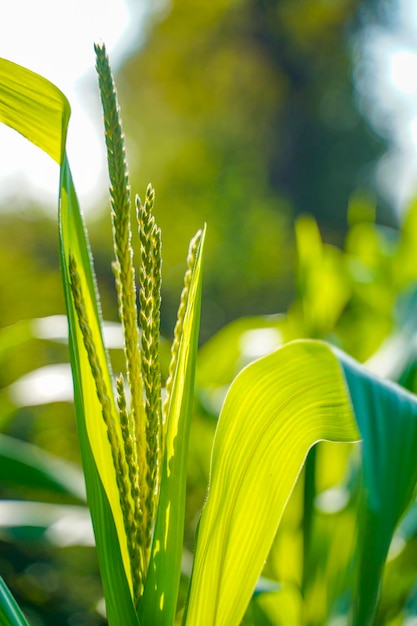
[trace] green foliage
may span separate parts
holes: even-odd
[[[118,67],[117,76],[126,132],[132,151],[131,178],[134,186],[151,179],[158,191],[160,224],[165,234],[164,261],[170,280],[164,287],[164,301],[171,309],[181,280],[181,253],[190,231],[206,220],[210,227],[205,256],[205,305],[202,311],[202,336],[204,341],[226,322],[243,315],[268,314],[284,309],[293,297],[295,260],[293,241],[293,221],[301,213],[314,214],[327,241],[341,243],[346,227],[346,213],[350,196],[358,190],[374,191],[370,175],[373,165],[383,151],[382,139],[371,132],[356,105],[352,75],[358,50],[349,37],[359,32],[364,2],[349,0],[342,2],[311,2],[307,0],[232,0],[213,0],[206,6],[192,6],[184,0],[169,0],[169,10],[156,11],[151,8],[147,32],[139,47]]]
[[[325,245],[312,218],[300,218],[296,230],[298,250],[298,298],[285,316],[243,319],[224,329],[201,349],[197,366],[204,229],[191,241],[165,388],[168,396],[162,409],[159,326],[161,241],[153,213],[154,191],[149,187],[143,204],[136,198],[139,250],[139,313],[137,312],[130,193],[116,94],[103,46],[97,48],[111,187],[117,302],[123,331],[125,363],[114,390],[112,368],[106,346],[92,258],[65,151],[69,106],[64,96],[41,77],[1,60],[0,119],[32,140],[60,163],[59,235],[63,282],[69,325],[69,343],[80,448],[109,624],[195,625],[232,626],[240,624],[327,624],[348,618],[353,626],[397,624],[412,612],[417,566],[412,558],[417,528],[414,495],[417,478],[417,396],[378,377],[346,355],[346,351],[381,368],[381,354],[398,355],[391,346],[403,345],[400,362],[390,359],[391,375],[415,391],[414,311],[416,271],[412,260],[415,248],[415,206],[399,234],[373,225],[371,211],[350,210],[351,227],[344,251]],[[0,462],[13,478],[57,497],[83,502],[76,471],[68,476],[65,464],[32,447],[2,439]],[[201,485],[193,488],[190,473],[187,494],[187,463],[194,467],[200,455],[194,448],[198,437],[199,450],[211,450],[209,490],[197,528],[191,572],[182,567],[184,526],[190,534],[193,514],[186,501],[198,502]],[[3,334],[0,355],[30,340],[34,331],[24,324]],[[25,624],[24,617],[1,582],[0,611],[5,623]],[[192,421],[195,376],[197,403],[193,413],[200,431],[193,438]],[[390,584],[405,570],[403,582]],[[219,396],[225,397],[217,420]],[[200,471],[203,477],[209,473],[202,461]],[[402,550],[392,552],[400,540]]]
[[[351,441],[359,438],[340,372],[335,357],[320,344],[308,343],[291,343],[250,365],[240,373],[231,386],[222,409],[213,447],[209,494],[199,526],[197,546],[187,618],[190,624],[202,623],[223,625],[240,623],[250,596],[263,567],[286,504],[309,449],[319,440]]]

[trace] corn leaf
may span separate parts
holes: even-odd
[[[363,496],[359,512],[356,579],[353,597],[353,626],[366,626],[372,623],[377,604],[384,565],[395,529],[402,515],[412,500],[417,479],[417,398],[400,387],[378,379],[345,355],[337,352],[346,378],[358,425],[363,441],[362,452]]]
[[[78,325],[69,282],[68,261],[70,251],[76,261],[84,296],[86,310],[99,363],[108,390],[112,389],[111,371],[103,341],[101,317],[99,311],[94,274],[88,243],[66,156],[61,167],[61,197],[59,217],[60,231],[60,250],[69,325],[69,343],[74,382],[74,396],[79,437],[87,490],[87,497],[92,517],[109,622],[112,626],[138,623],[131,592],[131,574],[125,533],[112,457],[102,413],[81,332]]]
[[[75,402],[80,443],[87,489],[87,496],[92,516],[105,595],[109,623],[115,626],[138,623],[131,596],[131,584],[126,543],[111,453],[87,356],[77,322],[69,285],[68,266],[68,257],[70,250],[76,261],[85,298],[87,311],[103,374],[109,389],[111,389],[111,373],[103,343],[100,317],[94,277],[88,243],[65,151],[66,132],[70,113],[70,107],[64,95],[48,81],[32,72],[7,61],[0,59],[0,120],[15,129],[41,148],[60,164],[60,200],[59,223],[61,260],[70,334],[70,350],[75,390]]]
[[[358,539],[352,622],[355,626],[371,625],[376,609],[383,568],[395,528],[413,497],[417,478],[417,398],[396,385],[377,378],[347,356],[321,342],[303,341],[291,343],[247,367],[233,382],[221,412],[213,449],[209,496],[200,522],[186,623],[191,625],[204,619],[207,625],[232,625],[240,623],[267,555],[285,506],[309,448],[318,440],[351,441],[359,438],[357,426],[363,439],[362,460],[363,497],[359,509]],[[355,410],[356,427],[351,407]]]
[[[344,441],[359,440],[359,435],[346,391],[343,376],[336,357],[324,343],[307,341],[292,343],[251,364],[238,375],[230,387],[221,412],[213,446],[209,494],[200,520],[188,607],[185,622],[188,626],[203,623],[207,626],[232,626],[240,623],[260,575],[285,507],[309,450],[319,440]]]
[[[160,497],[153,541],[151,560],[146,581],[145,591],[140,606],[141,623],[156,626],[171,626],[174,622],[181,569],[183,542],[189,432],[193,400],[194,380],[198,343],[202,282],[202,257],[205,229],[201,237],[196,256],[188,295],[176,366],[167,417],[166,449],[163,462]]]
[[[17,131],[52,157],[58,164],[62,163],[64,154],[67,129],[70,113],[70,107],[67,100],[57,87],[37,74],[5,59],[0,59],[0,121]]]
[[[0,624],[7,626],[29,626],[28,623],[4,581],[2,577],[0,577]]]

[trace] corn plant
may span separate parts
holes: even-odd
[[[361,442],[360,491],[358,506],[355,550],[350,564],[349,621],[354,626],[374,624],[385,562],[395,529],[413,500],[417,476],[417,398],[396,385],[377,378],[345,354],[318,340],[292,341],[245,367],[232,382],[220,411],[212,451],[208,493],[196,534],[194,560],[185,606],[177,606],[183,544],[187,457],[197,352],[205,227],[191,240],[174,337],[169,377],[163,390],[159,363],[161,264],[161,233],[154,216],[155,191],[149,186],[142,201],[131,196],[117,95],[104,45],[95,47],[103,111],[109,170],[114,252],[113,268],[120,319],[124,331],[126,369],[114,378],[104,343],[99,300],[92,257],[65,150],[70,108],[65,96],[47,80],[8,61],[0,59],[0,120],[25,136],[52,157],[60,165],[59,245],[69,328],[69,340],[77,423],[88,501],[93,524],[109,625],[114,626],[170,626],[180,622],[185,626],[232,626],[240,624],[250,603],[287,504],[310,449],[319,441]],[[0,623],[21,625],[27,623],[2,580],[0,586]],[[131,226],[132,203],[135,209],[135,228]],[[222,369],[214,356],[210,367]],[[138,288],[135,279],[135,267],[139,268]],[[258,593],[272,592],[260,585]],[[271,589],[279,593],[279,580]],[[134,248],[139,250],[135,265]],[[284,614],[277,623],[286,623]]]

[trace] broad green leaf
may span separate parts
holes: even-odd
[[[30,626],[5,583],[2,577],[0,577],[0,624],[3,626]]]
[[[383,568],[394,531],[403,513],[410,503],[414,494],[417,478],[417,398],[398,386],[378,379],[345,355],[337,352],[343,368],[356,416],[357,423],[363,439],[362,461],[364,489],[363,500],[359,513],[359,532],[357,574],[356,587],[353,594],[354,600],[353,624],[359,626],[371,624],[377,603]]]
[[[187,468],[189,433],[192,409],[195,371],[199,332],[202,280],[202,258],[205,230],[202,234],[197,252],[189,290],[176,367],[167,418],[166,446],[162,469],[161,488],[150,562],[144,594],[140,606],[141,621],[152,626],[171,626],[174,622],[181,569],[183,542]]]
[[[111,374],[102,338],[101,323],[91,259],[83,222],[65,152],[66,134],[70,111],[69,104],[65,97],[57,88],[40,76],[5,60],[0,60],[0,120],[15,129],[41,148],[60,164],[60,207],[59,216],[60,250],[70,335],[70,349],[75,391],[75,402],[80,443],[87,488],[87,494],[94,527],[108,614],[109,623],[115,626],[138,623],[130,592],[131,581],[125,536],[111,454],[90,368],[73,306],[68,277],[68,256],[70,250],[76,261],[86,301],[86,307],[98,352],[98,356],[107,385],[111,390]]]
[[[356,422],[363,439],[363,495],[359,510],[356,582],[353,592],[354,602],[352,622],[355,626],[369,626],[375,613],[383,568],[395,528],[413,497],[417,476],[417,398],[396,385],[377,378],[347,356],[320,342],[304,341],[292,343],[247,367],[232,383],[221,413],[213,450],[209,496],[200,523],[186,625],[197,623],[204,618],[206,625],[238,624],[247,606],[286,503],[309,448],[318,440],[349,441],[359,438],[350,406],[355,410]]]
[[[351,441],[360,439],[346,390],[345,382],[336,357],[326,345],[318,342],[305,341],[291,343],[250,365],[239,374],[231,385],[221,412],[213,446],[209,495],[200,520],[188,608],[185,625],[204,624],[208,626],[232,626],[240,623],[261,572],[287,502],[309,450],[318,440]]]

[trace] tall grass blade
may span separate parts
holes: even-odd
[[[64,288],[69,324],[69,343],[74,382],[74,397],[76,409],[78,430],[87,489],[87,497],[91,512],[95,534],[109,624],[119,626],[138,623],[131,592],[132,586],[126,538],[112,456],[102,415],[102,408],[98,399],[87,353],[79,326],[71,292],[69,270],[69,252],[76,261],[83,292],[89,323],[102,373],[108,390],[112,389],[111,373],[102,337],[102,329],[92,265],[86,234],[66,157],[61,168],[61,199],[59,216],[61,261],[63,270]]]
[[[87,489],[87,495],[92,517],[105,595],[109,625],[120,626],[139,624],[131,596],[131,583],[125,534],[109,444],[86,352],[77,322],[69,284],[68,261],[70,250],[77,263],[94,341],[97,347],[98,357],[107,386],[111,389],[111,374],[102,338],[101,321],[89,248],[65,150],[66,133],[70,112],[70,107],[64,95],[48,81],[32,72],[2,59],[0,63],[0,120],[15,129],[37,145],[60,164],[60,200],[59,223],[61,261],[70,332],[70,351],[75,390],[75,402],[81,450]]]

